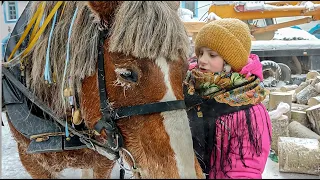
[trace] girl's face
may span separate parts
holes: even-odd
[[[198,60],[198,64],[200,71],[205,72],[213,72],[213,73],[217,72],[221,72],[223,71],[224,61],[219,55],[218,53],[214,51],[209,48],[205,47],[201,47],[200,50]]]

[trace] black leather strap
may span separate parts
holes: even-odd
[[[121,108],[115,110],[115,119],[119,119],[135,115],[142,115],[156,113],[181,109],[185,109],[186,108],[184,100],[174,100],[176,101],[158,102],[147,104],[132,106],[125,107]]]
[[[99,38],[98,56],[98,60],[97,64],[98,68],[98,81],[100,100],[100,111],[101,111],[103,116],[110,116],[109,108],[108,105],[109,103],[107,97],[107,93],[105,79],[104,57],[104,42],[108,34],[108,30],[103,30],[105,31],[100,31]],[[108,117],[107,119],[109,119]]]

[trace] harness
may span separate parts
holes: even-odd
[[[108,28],[100,31],[98,47],[98,78],[100,101],[100,110],[102,114],[101,118],[95,126],[94,130],[99,133],[105,128],[107,136],[107,143],[103,144],[91,137],[92,130],[80,131],[71,126],[66,126],[65,120],[60,118],[43,102],[29,91],[23,83],[23,74],[20,68],[16,66],[10,68],[2,66],[2,74],[3,105],[5,105],[10,120],[16,129],[27,138],[31,139],[27,152],[30,153],[57,152],[65,150],[70,150],[86,148],[92,149],[105,156],[109,159],[114,161],[120,159],[120,150],[124,150],[124,145],[123,138],[117,126],[116,121],[120,119],[136,115],[143,115],[181,109],[186,109],[184,100],[178,100],[163,102],[157,102],[113,109],[109,106],[108,95],[105,82],[104,49],[104,43],[109,33]],[[66,135],[66,128],[71,134],[71,140],[67,141],[62,137]],[[10,48],[8,42],[7,52],[12,51],[12,42]],[[13,32],[17,32],[19,28],[14,28]],[[133,160],[134,168],[136,167],[133,157],[130,158]],[[11,38],[15,38],[12,32],[9,42]]]

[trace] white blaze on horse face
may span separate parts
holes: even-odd
[[[160,113],[164,119],[164,125],[168,135],[170,139],[170,145],[174,152],[178,171],[180,178],[197,178],[196,174],[195,165],[195,158],[193,148],[191,132],[187,115],[186,110],[181,110],[169,111]],[[164,82],[166,86],[167,91],[162,100],[162,102],[175,100],[177,99],[174,94],[174,92],[171,85],[169,71],[169,66],[165,58],[160,57],[156,59],[156,63],[160,68],[164,76]]]

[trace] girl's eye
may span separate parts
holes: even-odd
[[[218,56],[214,54],[210,54],[210,57],[215,57]]]

